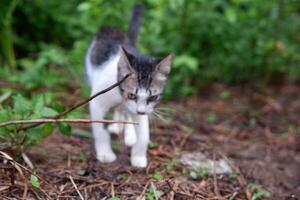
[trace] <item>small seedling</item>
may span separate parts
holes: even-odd
[[[251,200],[257,200],[267,198],[269,198],[271,195],[272,194],[261,186],[253,183],[249,183],[247,186],[252,192],[253,190],[253,194]]]
[[[234,180],[236,180],[238,176],[238,174],[234,172],[228,174],[229,178],[229,179]]]
[[[152,174],[152,178],[158,181],[163,180],[163,177],[160,172],[156,171]]]
[[[149,192],[146,193],[146,196],[147,200],[157,200],[165,193],[161,192],[163,191],[157,190],[156,186],[152,183],[151,183],[149,188]]]
[[[107,200],[120,200],[120,198],[118,197],[111,197]]]
[[[225,90],[221,92],[219,96],[222,100],[226,100],[230,98],[231,94],[230,91],[226,90]]]
[[[130,174],[123,174],[122,176],[122,180],[125,181],[127,181],[131,179],[131,178]]]
[[[154,149],[154,148],[158,147],[158,144],[152,141],[149,142],[149,147],[150,149]]]
[[[32,186],[36,188],[40,188],[40,183],[37,177],[36,176],[32,174],[30,177],[30,181]]]
[[[202,178],[208,175],[209,175],[209,174],[211,170],[207,168],[201,167],[197,167],[196,170],[193,170],[189,171],[189,176],[194,180],[198,180],[196,179]]]
[[[215,123],[217,120],[217,116],[215,112],[210,112],[210,114],[209,112],[207,116],[206,114],[205,120],[206,122],[211,123]]]
[[[164,164],[164,168],[168,171],[172,170],[173,168],[178,162],[177,160],[171,160],[173,161]]]
[[[84,169],[81,169],[77,170],[77,175],[82,176],[86,175],[86,172],[88,172]]]
[[[113,141],[112,144],[112,148],[114,151],[118,151],[120,148],[120,142],[118,141]]]
[[[82,162],[86,162],[87,160],[85,153],[84,153],[81,151],[79,155],[79,160]]]

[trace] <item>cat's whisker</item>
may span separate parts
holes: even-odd
[[[154,112],[160,116],[160,120],[162,117],[165,121],[166,119],[167,118],[171,118],[171,117],[173,113],[168,112],[163,110],[157,109],[156,108]]]
[[[161,120],[164,120],[165,121],[164,117],[160,114],[155,111],[153,113],[154,116]]]

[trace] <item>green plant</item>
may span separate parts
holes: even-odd
[[[6,102],[6,105],[0,105],[0,121],[9,121],[15,119],[23,120],[52,117],[56,116],[61,111],[62,107],[61,105],[54,101],[53,95],[50,93],[43,94],[37,95],[31,98],[26,98],[20,94],[13,94],[11,102]],[[27,125],[19,125],[0,127],[0,141],[12,144],[16,146],[18,152],[22,151],[27,147],[39,141],[46,136],[52,133],[55,127],[55,124],[42,124],[42,125],[28,129],[21,130]],[[62,123],[57,125],[61,132],[66,135],[70,135],[71,131],[70,125]],[[73,117],[72,114],[66,117]]]
[[[226,100],[230,98],[231,95],[230,92],[231,91],[225,90],[221,92],[219,96],[222,100]]]
[[[149,146],[150,149],[153,149],[158,147],[158,144],[156,142],[150,141],[148,146]]]
[[[37,177],[36,176],[32,174],[30,177],[30,181],[32,186],[36,188],[40,188],[40,183]]]
[[[209,112],[205,117],[205,121],[209,123],[215,123],[217,120],[217,116],[215,112]]]
[[[173,159],[172,161],[164,164],[164,168],[168,171],[171,171],[178,162],[177,160]]]
[[[210,174],[211,170],[207,168],[199,167],[197,167],[196,170],[190,170],[189,173],[190,178],[194,179],[192,180],[198,180],[196,179],[202,178]]]
[[[108,200],[120,200],[120,198],[118,197],[112,197],[108,198]]]
[[[149,200],[156,200],[160,198],[164,193],[156,188],[156,186],[151,182],[150,186],[149,187],[148,192],[146,194],[146,199]]]
[[[253,183],[249,183],[247,186],[253,193],[251,200],[256,200],[260,199],[269,198],[271,195],[272,194],[261,186]]]
[[[164,180],[163,179],[164,177],[162,175],[159,171],[156,171],[152,174],[152,178],[158,181]]]

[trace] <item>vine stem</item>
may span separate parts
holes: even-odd
[[[50,119],[44,118],[42,119],[23,120],[14,120],[0,123],[0,127],[8,126],[13,125],[21,124],[25,124],[44,123],[65,123],[63,122],[70,123],[84,123],[82,124],[91,123],[112,123],[131,124],[139,124],[135,122],[125,121],[106,120],[98,120],[80,119]]]

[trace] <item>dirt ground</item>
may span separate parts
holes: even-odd
[[[83,134],[66,137],[57,132],[30,149],[27,154],[34,166],[34,171],[39,179],[40,187],[34,187],[29,182],[24,181],[24,177],[29,179],[30,172],[22,168],[23,178],[19,171],[10,163],[0,163],[0,199],[19,199],[26,195],[28,199],[81,199],[80,195],[85,199],[147,199],[282,199],[300,199],[300,86],[296,84],[274,87],[262,91],[255,88],[232,87],[216,84],[208,88],[196,97],[188,98],[179,101],[163,102],[162,107],[168,107],[164,111],[164,119],[152,119],[151,136],[151,141],[149,153],[149,166],[145,169],[137,169],[130,166],[129,161],[129,149],[115,136],[113,146],[118,155],[118,160],[111,164],[101,164],[95,158],[92,138]],[[202,152],[213,160],[227,159],[233,171],[227,174],[211,174],[195,172],[186,166],[180,163],[180,157],[185,152]],[[78,126],[73,129],[89,131],[88,127]],[[22,165],[27,166],[25,162],[20,161]]]

